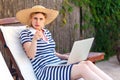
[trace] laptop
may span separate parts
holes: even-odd
[[[71,50],[68,60],[63,60],[59,62],[51,65],[50,63],[51,67],[53,65],[53,66],[66,65],[77,63],[81,61],[86,60],[88,56],[90,50],[93,42],[94,40],[94,38],[86,38],[88,39],[78,40],[80,41],[75,41]]]

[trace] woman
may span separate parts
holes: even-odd
[[[28,28],[22,31],[20,35],[20,40],[26,54],[30,60],[33,67],[33,69],[38,80],[73,80],[81,78],[83,78],[86,80],[112,80],[112,78],[111,78],[97,67],[91,62],[89,61],[81,61],[80,63],[76,64],[72,64],[64,66],[48,66],[48,65],[59,62],[60,61],[63,59],[67,59],[68,57],[67,55],[63,55],[56,52],[55,49],[55,43],[53,39],[49,30],[45,29],[45,25],[49,24],[50,23],[57,17],[58,13],[58,11],[50,9],[48,9],[44,7],[39,5],[38,7],[38,5],[31,8],[27,9],[25,9],[20,11],[16,14],[16,18],[23,24],[28,25]]]

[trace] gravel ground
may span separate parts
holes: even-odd
[[[120,65],[118,61],[117,60],[116,56],[111,57],[108,61],[104,61],[98,62],[95,64],[106,73],[114,79],[112,80],[120,80]]]

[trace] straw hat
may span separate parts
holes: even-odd
[[[17,12],[16,17],[22,24],[29,25],[30,14],[34,12],[41,12],[46,14],[47,15],[45,25],[46,25],[52,22],[57,16],[59,12],[57,10],[49,9],[46,8],[42,6],[38,5],[35,5],[37,6],[34,6],[31,8],[21,10]]]

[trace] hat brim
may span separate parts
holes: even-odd
[[[21,11],[17,12],[16,17],[22,24],[29,25],[30,14],[34,12],[41,12],[46,14],[47,15],[46,19],[45,24],[46,25],[50,23],[58,16],[59,12],[56,10],[44,8],[28,8],[30,9],[19,10]]]

